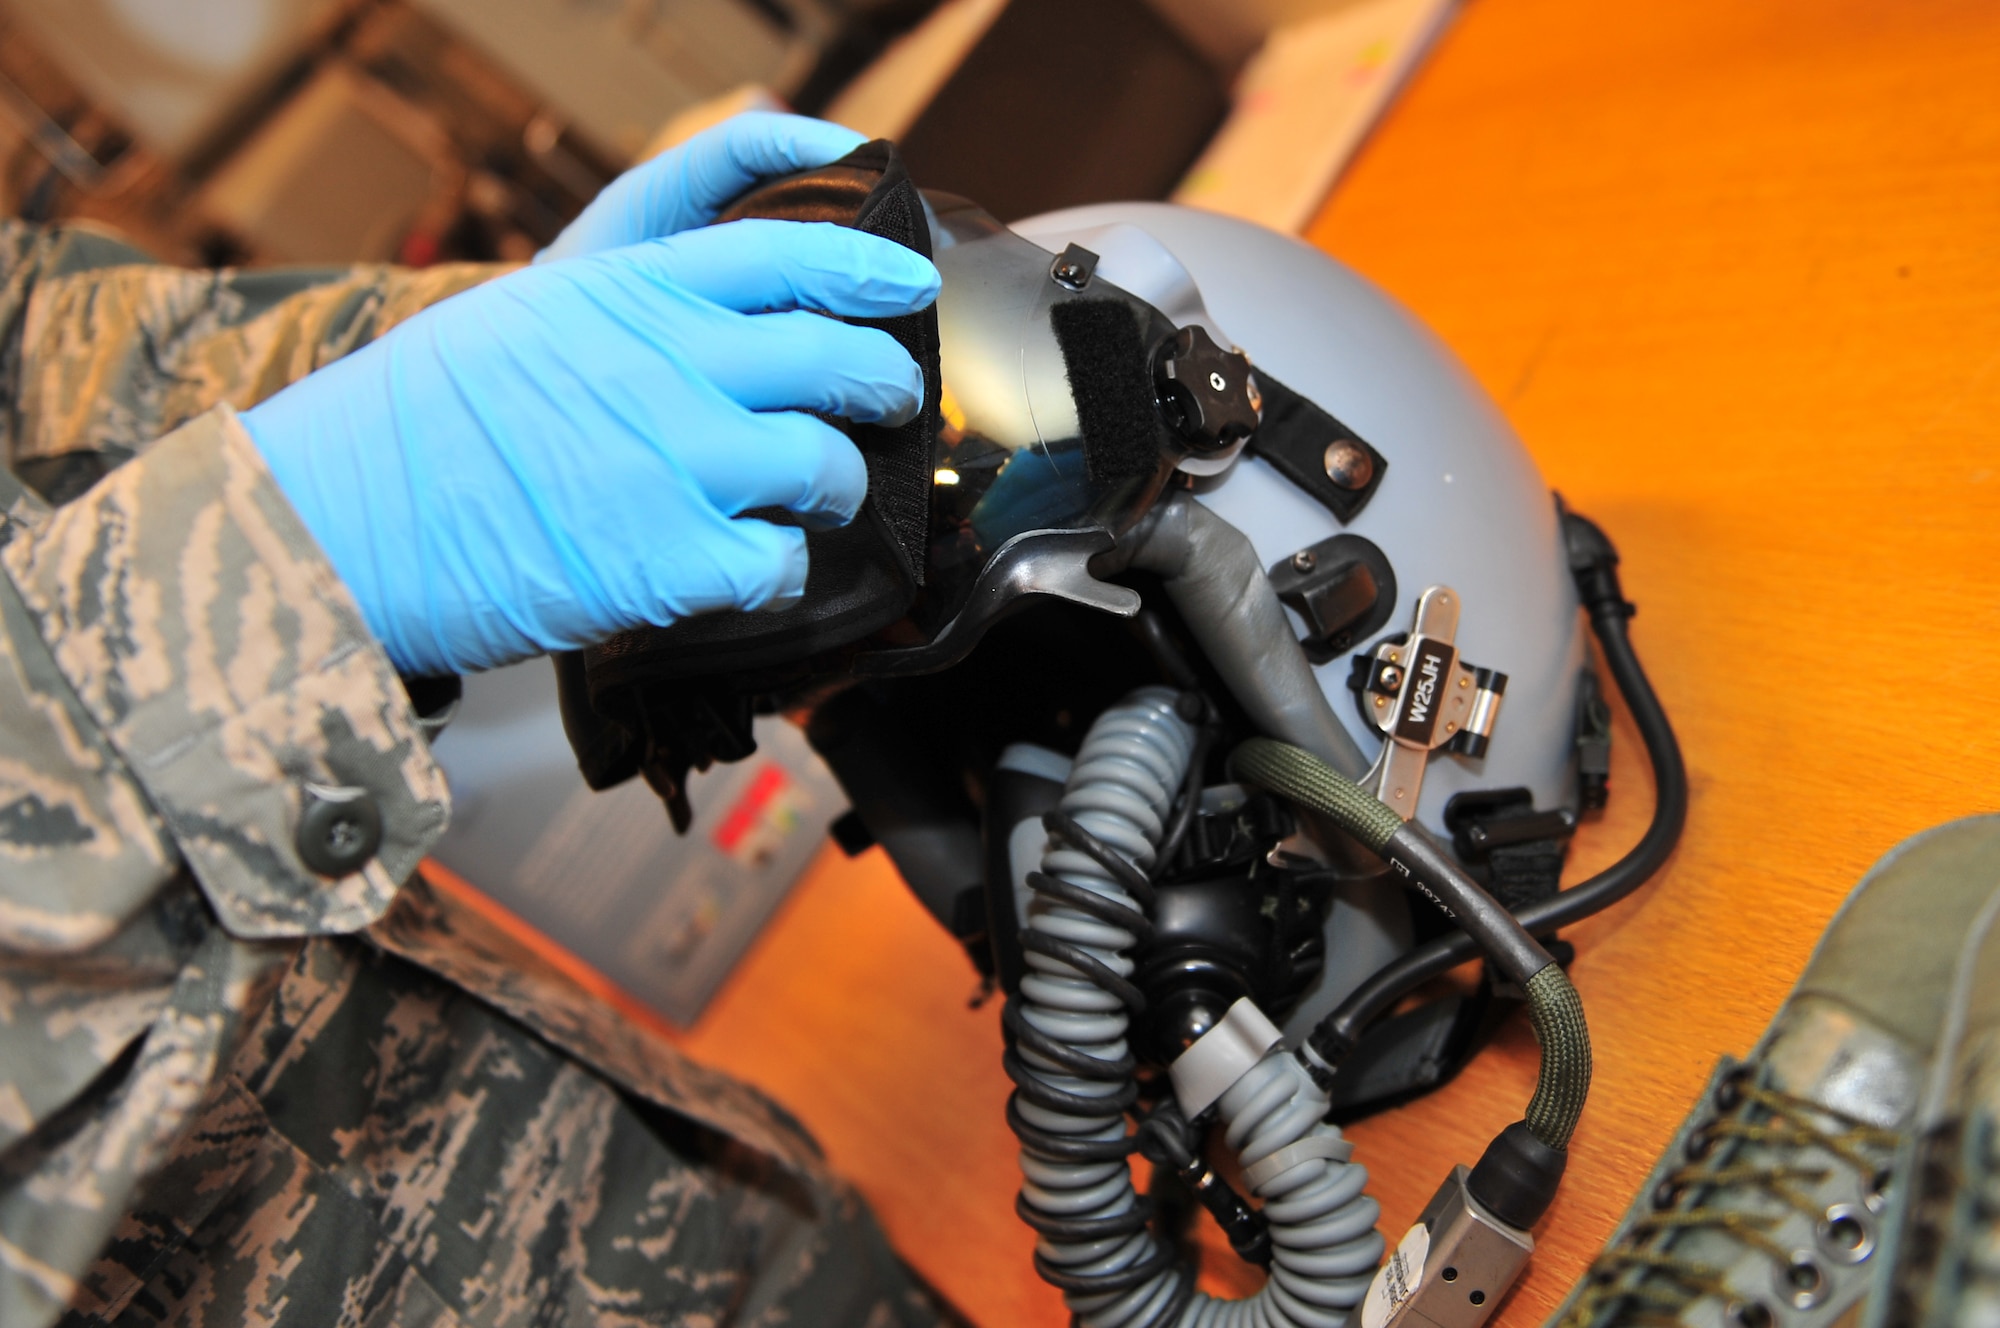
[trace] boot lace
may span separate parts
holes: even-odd
[[[1826,1154],[1864,1179],[1866,1188],[1878,1192],[1898,1135],[1817,1103],[1751,1081],[1746,1068],[1724,1079],[1715,1095],[1720,1114],[1688,1136],[1686,1164],[1670,1172],[1651,1197],[1654,1211],[1634,1222],[1587,1270],[1583,1289],[1555,1328],[1606,1328],[1613,1324],[1680,1326],[1682,1313],[1699,1298],[1712,1295],[1730,1305],[1729,1319],[1744,1328],[1766,1328],[1775,1318],[1760,1301],[1739,1301],[1722,1266],[1676,1255],[1672,1248],[1680,1234],[1696,1230],[1716,1231],[1769,1257],[1780,1276],[1819,1278],[1817,1267],[1800,1271],[1791,1248],[1771,1235],[1784,1219],[1784,1212],[1751,1212],[1727,1201],[1731,1192],[1758,1191],[1818,1222],[1825,1206],[1808,1191],[1833,1177],[1835,1164],[1811,1159],[1812,1149]],[[1748,1151],[1758,1160],[1738,1161]]]

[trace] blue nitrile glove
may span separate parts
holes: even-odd
[[[628,245],[708,224],[723,207],[764,179],[834,162],[866,141],[858,132],[824,121],[788,114],[749,112],[732,117],[613,180],[535,261],[546,262]]]
[[[520,270],[446,300],[243,414],[243,423],[400,672],[413,676],[481,669],[598,640],[617,630],[721,608],[752,608],[802,593],[806,568],[803,533],[735,514],[779,505],[828,525],[852,519],[866,493],[864,462],[844,434],[799,410],[899,423],[920,407],[923,379],[909,356],[889,335],[803,310],[880,318],[919,309],[936,297],[939,276],[928,260],[890,241],[834,225],[748,220]]]

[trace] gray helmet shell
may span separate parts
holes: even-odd
[[[1125,203],[1064,210],[1014,224],[1012,229],[1054,254],[1073,242],[1100,254],[1099,274],[1183,324],[1194,321],[1348,425],[1390,462],[1366,508],[1347,526],[1253,454],[1186,466],[1220,474],[1200,482],[1199,500],[1247,535],[1267,569],[1337,532],[1363,535],[1384,550],[1395,573],[1398,603],[1381,635],[1410,630],[1418,597],[1433,584],[1456,588],[1462,608],[1456,642],[1465,661],[1508,674],[1506,694],[1488,752],[1480,761],[1441,751],[1431,756],[1416,819],[1443,834],[1445,804],[1459,791],[1525,786],[1539,808],[1575,807],[1574,742],[1580,674],[1587,650],[1551,493],[1524,447],[1490,399],[1442,343],[1401,307],[1345,265],[1300,241],[1234,218],[1167,204]],[[1372,760],[1385,741],[1363,718],[1347,685],[1350,658],[1340,655],[1315,673],[1338,718]]]

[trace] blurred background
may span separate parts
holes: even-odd
[[[973,197],[1006,220],[1080,202],[1176,196],[1297,229],[1446,11],[1450,0],[500,0],[0,0],[0,207],[32,221],[84,216],[114,225],[164,260],[202,264],[527,259],[622,168],[729,112],[755,106],[795,108],[900,141],[918,183]]]

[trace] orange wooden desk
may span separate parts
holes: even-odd
[[[1720,1054],[1754,1042],[1844,893],[1876,856],[1918,828],[2000,804],[2000,8],[1985,0],[1699,0],[1611,5],[1574,0],[1473,0],[1312,228],[1310,237],[1401,297],[1461,354],[1523,433],[1549,480],[1620,544],[1640,649],[1679,728],[1693,779],[1693,810],[1679,856],[1641,895],[1573,932],[1597,1050],[1597,1084],[1536,1260],[1498,1319],[1514,1328],[1540,1322],[1595,1250]],[[906,1255],[984,1325],[1060,1324],[1060,1302],[1029,1270],[1029,1233],[1013,1218],[1014,1150],[1003,1125],[997,1009],[967,1010],[972,973],[874,853],[852,863],[826,856],[686,1045],[790,1103],[871,1199]],[[1517,1115],[1533,1084],[1533,1040],[1523,1026],[1439,1095],[1354,1129],[1394,1239],[1445,1172]],[[1635,733],[1624,728],[1611,812],[1581,833],[1573,876],[1607,862],[1636,836],[1650,805]]]

